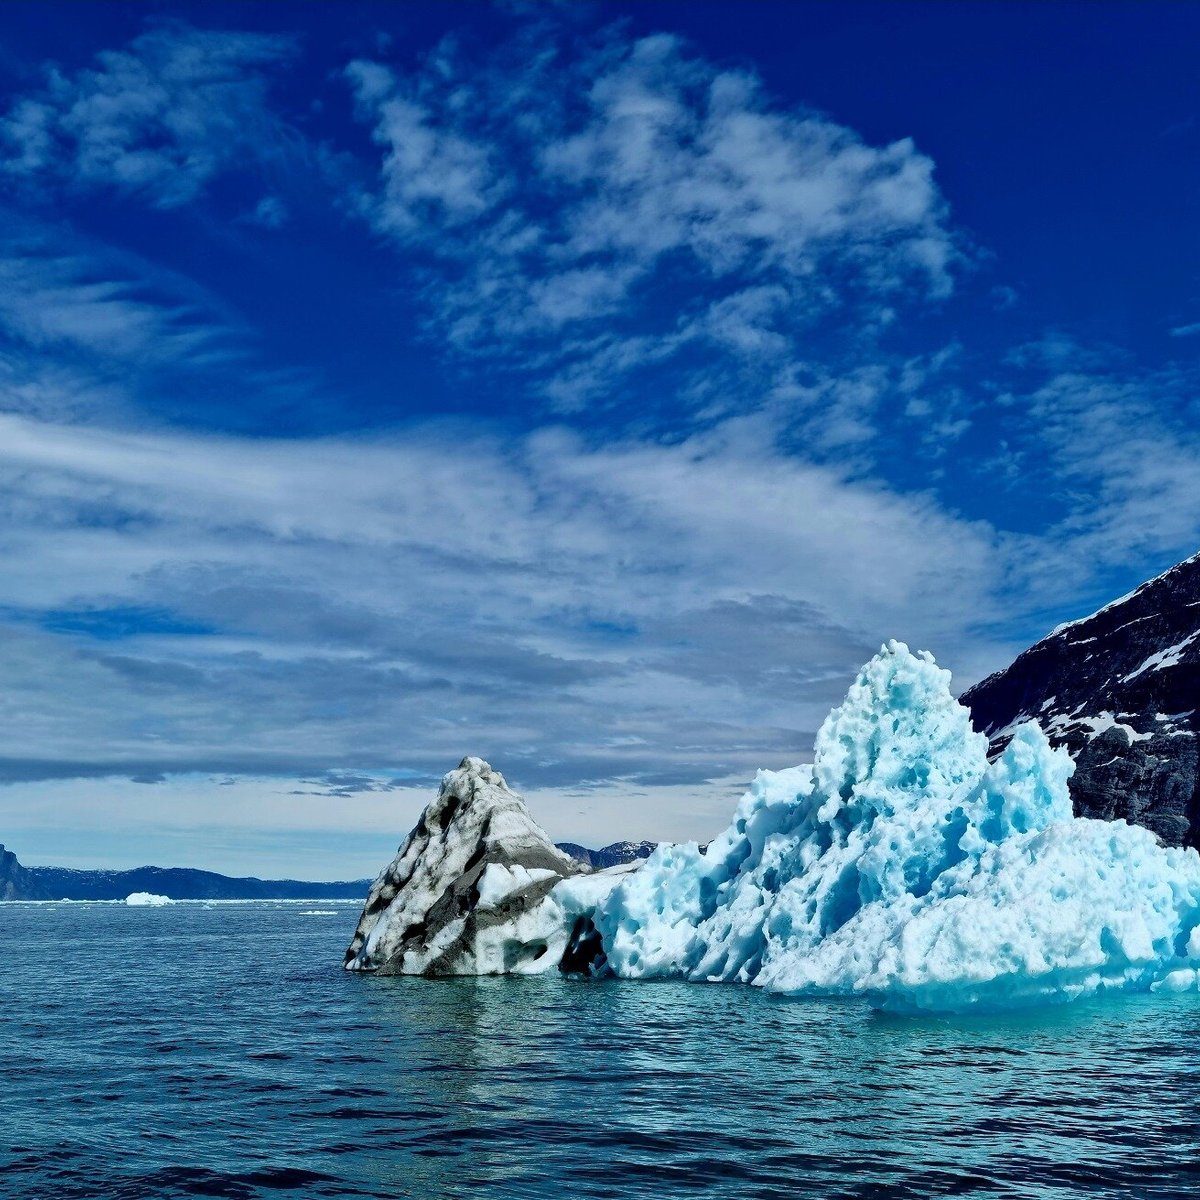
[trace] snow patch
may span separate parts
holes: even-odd
[[[1200,636],[1200,631],[1196,631],[1175,645],[1162,649],[1149,657],[1133,671],[1124,677],[1122,682],[1128,683],[1149,671],[1155,671],[1175,666],[1180,662],[1186,649]]]
[[[1084,715],[1080,709],[1068,714],[1058,714],[1045,723],[1045,730],[1049,734],[1061,739],[1071,732],[1081,731],[1089,741],[1114,728],[1121,731],[1130,745],[1153,736],[1152,732],[1140,732],[1130,725],[1119,720],[1118,716],[1107,710],[1094,715]],[[1006,731],[1015,731],[1027,718],[1022,719],[1007,726]]]
[[[537,882],[558,877],[558,873],[547,868],[528,868],[518,865],[503,865],[499,863],[489,863],[477,883],[480,907],[494,908],[501,902],[516,893],[527,889]]]

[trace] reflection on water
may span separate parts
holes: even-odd
[[[1005,1018],[912,1019],[879,1015],[854,1002],[782,1001],[742,987],[576,981],[554,977],[445,981],[365,978],[340,971],[340,954],[356,913],[346,905],[343,920],[309,920],[294,906],[146,909],[64,905],[0,907],[0,1010],[8,1068],[0,1098],[0,1195],[17,1197],[332,1196],[660,1197],[672,1193],[727,1197],[1178,1196],[1200,1194],[1200,1003],[1194,998],[1128,998]]]

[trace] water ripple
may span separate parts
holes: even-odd
[[[1008,1018],[898,1019],[849,1002],[782,1002],[750,989],[679,984],[588,984],[557,977],[430,982],[348,976],[337,967],[354,908],[339,905],[343,920],[312,921],[284,906],[148,909],[81,905],[0,907],[0,1014],[8,1056],[0,1118],[0,1196],[84,1198],[253,1197],[660,1197],[669,1194],[772,1200],[809,1196],[842,1200],[927,1200],[931,1197],[1131,1197],[1154,1200],[1200,1195],[1200,1006],[1194,998],[1133,998]]]

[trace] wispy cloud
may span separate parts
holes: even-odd
[[[963,251],[933,177],[933,163],[907,139],[874,147],[828,117],[776,103],[751,73],[714,66],[668,34],[630,40],[621,31],[553,18],[514,18],[510,40],[482,49],[445,41],[409,69],[360,58],[343,69],[359,115],[381,152],[373,167],[343,143],[312,141],[282,115],[271,87],[298,55],[296,39],[160,23],[80,70],[46,66],[43,86],[14,101],[0,121],[0,171],[26,200],[99,190],[170,209],[193,203],[222,175],[250,173],[256,182],[235,201],[234,221],[278,232],[291,220],[297,195],[261,174],[287,160],[306,171],[306,192],[324,197],[331,183],[375,232],[391,244],[430,345],[462,363],[475,361],[561,414],[603,407],[624,428],[711,424],[733,413],[766,407],[816,446],[867,445],[876,428],[867,390],[848,391],[839,380],[881,356],[874,341],[906,304],[947,296]],[[118,278],[54,279],[66,266],[42,262],[37,305],[9,307],[23,337],[90,339],[113,350],[156,321],[170,335],[152,342],[153,357],[211,344],[211,330],[192,326],[184,309],[153,311]]]
[[[161,422],[186,409],[207,411],[215,421],[240,422],[245,414],[236,397],[252,392],[259,403],[295,411],[311,405],[320,374],[268,363],[259,333],[231,303],[183,274],[133,254],[0,205],[0,411],[24,413],[53,420],[98,419],[107,424]]]
[[[1200,545],[1200,518],[1195,501],[1200,492],[1200,437],[1197,432],[1200,409],[1200,381],[1161,373],[1104,375],[1068,373],[1056,376],[1033,395],[1033,414],[1049,441],[1059,473],[1059,488],[1084,487],[1086,496],[1075,501],[1068,524],[1086,533],[1089,549],[1111,562],[1119,562],[1189,544]]]
[[[628,443],[592,450],[561,430],[515,440],[431,431],[387,439],[286,442],[121,433],[0,416],[0,508],[5,518],[6,671],[23,696],[0,738],[0,769],[11,779],[70,773],[144,775],[185,770],[311,773],[377,767],[436,773],[469,749],[499,756],[520,781],[544,786],[589,778],[696,781],[795,758],[857,662],[887,633],[902,633],[966,661],[969,626],[992,612],[992,533],[948,517],[926,500],[905,498],[787,458],[742,430],[667,447]],[[160,615],[129,622],[129,611]]]
[[[1039,535],[1047,550],[1029,569],[1048,573],[1066,595],[1085,578],[1101,579],[1136,562],[1162,566],[1200,546],[1200,517],[1194,500],[1200,491],[1200,374],[1180,368],[1147,369],[1105,348],[1086,347],[1058,334],[1011,356],[1023,375],[1023,386],[998,395],[1001,410],[1008,415],[1005,455],[1016,456],[1010,486],[1036,490],[1042,501]]]
[[[291,37],[203,30],[173,23],[154,26],[122,50],[105,50],[96,56],[95,65],[69,73],[48,64],[42,88],[17,100],[0,120],[0,173],[12,182],[41,187],[52,181],[77,189],[107,189],[143,199],[159,208],[174,208],[194,200],[222,170],[252,168],[278,151],[288,138],[287,127],[274,116],[266,102],[271,73],[294,56],[296,44]]]
[[[212,296],[171,273],[28,222],[9,219],[5,235],[0,235],[0,333],[34,350],[53,354],[61,364],[76,352],[91,358],[138,363],[143,368],[155,364],[210,366],[246,357],[247,336],[233,315]]]
[[[379,233],[425,264],[431,326],[456,347],[549,377],[544,390],[563,408],[615,402],[633,370],[675,359],[689,376],[727,360],[742,385],[752,363],[758,385],[805,356],[805,335],[833,312],[861,333],[887,323],[898,301],[947,295],[960,254],[928,159],[907,139],[876,148],[825,116],[776,106],[752,74],[712,66],[667,34],[629,41],[612,31],[590,41],[540,25],[509,44],[477,57],[446,44],[413,71],[360,60],[346,71],[362,118],[383,150],[378,186],[358,191],[358,208]]]

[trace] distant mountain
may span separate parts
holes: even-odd
[[[0,901],[50,899],[49,895],[45,893],[30,871],[19,863],[14,853],[6,849],[4,845],[0,843]]]
[[[563,851],[576,860],[598,870],[647,858],[656,847],[658,843],[647,841],[638,842],[623,841],[610,844],[598,850],[592,850],[574,843],[556,843],[557,848]]]
[[[1020,655],[1009,667],[987,678],[960,697],[971,710],[976,727],[988,735],[996,752],[1003,748],[1016,724],[1035,717],[1054,745],[1066,746],[1077,763],[1071,789],[1077,814],[1108,819],[1123,818],[1150,828],[1168,844],[1200,847],[1200,775],[1197,750],[1200,727],[1200,555],[1196,555],[1083,620],[1064,625]]]
[[[366,895],[372,881],[313,882],[290,880],[262,880],[254,877],[236,878],[196,869],[147,866],[125,871],[80,870],[52,867],[23,867],[12,853],[0,845],[0,900],[123,900],[130,894],[141,892],[165,896],[177,900],[292,899],[358,899]]]
[[[373,881],[310,882],[293,880],[264,880],[254,877],[230,877],[198,869],[146,866],[124,871],[82,870],[54,867],[25,867],[0,843],[0,900],[123,900],[132,893],[143,892],[179,900],[288,899],[359,899],[366,896]],[[558,848],[574,859],[596,870],[648,857],[657,843],[622,841],[595,851],[573,843],[561,843]]]

